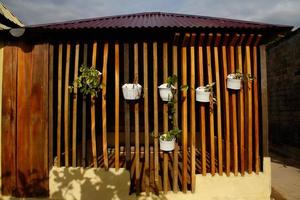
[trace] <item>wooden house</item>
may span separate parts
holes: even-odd
[[[1,130],[2,194],[18,196],[47,196],[49,191],[49,171],[54,167],[90,167],[108,169],[128,168],[131,176],[131,191],[136,193],[145,192],[170,191],[195,192],[197,185],[196,176],[246,177],[248,175],[260,176],[263,171],[263,158],[268,156],[268,129],[266,59],[265,44],[277,37],[286,34],[293,27],[228,19],[169,13],[150,12],[144,13],[105,17],[31,26],[26,26],[24,35],[18,38],[12,37],[8,31],[1,32],[1,38],[5,38],[5,44],[2,51],[3,60],[0,64],[2,72],[2,125]],[[176,97],[175,120],[182,132],[181,136],[177,138],[175,150],[169,152],[159,151],[159,133],[168,131],[170,125],[168,121],[168,105],[159,98],[158,86],[166,81],[169,75],[178,75],[177,89],[182,85],[189,85],[189,90],[178,90]],[[70,94],[69,87],[80,74],[79,69],[82,64],[96,67],[102,74],[103,87],[96,100],[84,96],[77,90]],[[136,81],[143,86],[143,98],[133,102],[125,101],[122,94],[121,85]],[[196,101],[196,88],[213,83],[216,102],[202,103]],[[227,75],[237,72],[243,74],[242,87],[238,90],[227,89]]]

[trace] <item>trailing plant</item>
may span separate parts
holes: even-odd
[[[176,110],[175,109],[175,104],[177,103],[175,99],[175,95],[176,95],[177,91],[176,89],[172,89],[172,94],[173,94],[172,98],[169,99],[167,103],[168,107],[168,118],[170,123],[172,127],[172,129],[168,131],[161,134],[160,138],[165,141],[170,141],[174,138],[177,138],[182,132],[183,131],[179,129],[175,123],[174,119]],[[176,75],[172,75],[167,78],[167,87],[173,88],[171,86],[176,84],[178,80],[177,76]],[[182,91],[183,90],[188,90],[188,86],[186,85],[180,87]]]
[[[237,79],[238,79],[242,80],[244,77],[244,75],[238,71],[235,72],[228,75],[228,78]]]
[[[87,65],[83,65],[80,67],[80,71],[81,73],[76,80],[75,79],[72,86],[69,86],[70,91],[71,93],[76,86],[84,96],[91,95],[91,97],[98,97],[98,93],[103,86],[101,83],[100,76],[101,78],[101,72],[97,70],[94,66],[90,67],[85,66]]]

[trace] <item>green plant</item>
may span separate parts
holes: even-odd
[[[86,65],[82,65],[80,68],[80,71],[81,73],[76,80],[75,79],[72,86],[69,86],[70,91],[71,93],[76,86],[84,96],[91,95],[91,97],[98,97],[98,93],[103,86],[101,83],[100,79],[101,75],[100,71],[99,71],[94,67],[87,67]]]
[[[207,92],[213,92],[213,87],[215,84],[215,82],[211,82],[213,83],[208,84],[205,86],[204,87],[204,91]]]
[[[244,77],[244,75],[238,71],[235,72],[230,74],[229,73],[228,77],[234,79],[238,79],[242,80]]]
[[[175,104],[177,103],[175,99],[175,96],[178,90],[174,89],[172,91],[173,96],[169,99],[167,103],[168,107],[168,118],[172,127],[172,129],[166,132],[163,132],[160,136],[161,139],[165,141],[170,141],[174,138],[177,138],[182,132],[183,131],[179,129],[175,123],[174,119],[176,110],[175,109]],[[167,78],[167,87],[170,87],[171,89],[171,85],[175,85],[177,83],[178,79],[176,75],[172,75]],[[188,90],[188,86],[186,85],[180,87],[182,91],[183,90]]]

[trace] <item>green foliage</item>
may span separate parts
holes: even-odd
[[[213,83],[208,84],[205,86],[204,87],[204,91],[207,92],[213,92],[213,87],[215,84],[215,82],[211,82]]]
[[[71,93],[76,86],[84,96],[91,95],[91,97],[98,97],[98,93],[102,87],[101,80],[100,82],[100,77],[101,73],[94,67],[93,66],[91,67],[90,68],[84,65],[82,65],[80,69],[81,75],[75,80],[74,81],[72,86],[69,86],[70,91]]]
[[[169,122],[171,123],[172,129],[166,132],[161,134],[160,138],[163,140],[167,141],[171,141],[173,138],[177,138],[182,132],[183,131],[179,129],[175,123],[174,119],[176,110],[175,109],[175,104],[177,103],[175,99],[175,96],[177,92],[176,89],[172,89],[173,97],[169,99],[168,103],[167,101],[168,109],[168,114]],[[172,75],[167,78],[167,87],[171,88],[172,84],[173,86],[177,83],[178,79],[176,75]],[[179,88],[182,90],[188,90],[188,86],[186,85],[184,85]]]

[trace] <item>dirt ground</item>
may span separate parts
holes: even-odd
[[[270,152],[271,159],[272,163],[271,169],[272,173],[272,191],[271,200],[300,200],[300,148],[291,147],[280,145],[274,146],[276,145],[271,145]]]

